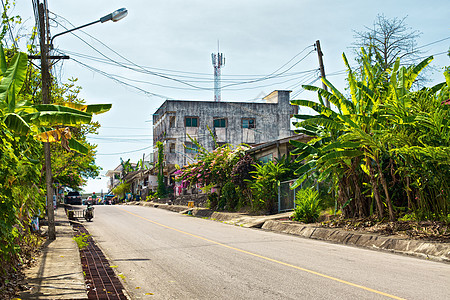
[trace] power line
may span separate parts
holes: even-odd
[[[119,138],[136,137],[150,137],[154,135],[150,134],[144,134],[140,135],[138,134],[136,135],[115,135],[111,136],[101,135],[101,137],[115,138]],[[99,135],[93,134],[89,134],[86,136],[91,137],[96,137]],[[148,130],[150,130],[149,128]]]
[[[140,128],[134,127],[115,127],[105,126],[101,126],[101,128],[112,129],[124,129],[129,130],[127,129],[138,130],[151,130],[151,128],[147,128],[139,127]]]
[[[137,68],[145,73],[167,79],[175,81],[189,86],[195,89],[210,90],[212,88],[206,88],[191,84],[187,81],[174,78],[163,74],[150,71],[143,67],[136,64],[119,53],[102,42],[98,39],[86,33],[84,33],[100,43],[108,49]],[[276,73],[287,65],[299,55],[312,46],[308,46],[275,71],[270,74],[258,79],[248,81],[231,83],[223,87],[230,86],[239,85],[252,83],[270,79],[278,77],[286,73],[308,56],[313,50],[286,70],[280,73],[276,74]],[[89,44],[76,34],[72,33],[78,38],[88,45],[91,48],[109,61],[115,64],[120,66],[134,71],[139,71],[134,68],[132,68],[123,63],[117,61],[107,56],[97,49]],[[67,29],[65,26],[58,22],[58,24]],[[162,86],[154,83],[148,83],[150,84],[157,85]],[[172,88],[177,88],[175,87],[169,87]]]
[[[133,153],[141,151],[152,148],[156,148],[153,146],[154,145],[143,148],[135,150],[123,152],[113,153],[96,153],[96,155],[108,156],[109,155],[117,155]]]
[[[91,36],[85,32],[81,30],[81,31],[89,36],[94,39],[98,41],[119,56],[140,69],[145,73],[159,77],[165,79],[177,82],[195,88],[200,89],[204,89],[204,88],[194,85],[184,81],[154,72],[145,69],[124,57],[104,44],[94,37]],[[76,34],[72,32],[69,32],[75,36],[87,45],[96,52],[100,54],[102,56],[114,63],[124,68],[132,70],[136,70],[134,69],[129,67],[107,56],[97,49],[91,45],[82,38]],[[60,25],[67,30],[67,28],[59,22],[55,21],[56,22]]]
[[[420,49],[434,44],[450,39],[450,36],[430,43],[417,47],[416,49]]]
[[[274,75],[270,75],[257,79],[239,83],[236,83],[225,85],[222,87],[225,88],[231,86],[245,84],[253,83],[266,80],[271,79],[275,77],[285,73],[291,69],[306,58],[307,56],[313,52],[315,51],[313,50],[312,50],[306,54],[306,55],[296,62],[296,63],[286,70],[278,74]]]
[[[90,70],[98,73],[121,84],[126,86],[137,90],[144,93],[145,94],[151,96],[153,96],[165,99],[169,99],[171,97],[168,97],[158,94],[150,92],[138,87],[125,82],[116,78],[112,75],[111,74],[98,69],[83,63],[77,60],[72,58],[72,60],[76,62],[86,68]]]
[[[67,50],[59,50],[63,53],[69,54],[69,55],[87,59],[106,64],[112,65],[116,65],[105,59],[88,55],[75,52]],[[241,80],[247,80],[251,79],[258,78],[266,75],[224,75],[222,76],[235,77],[237,78],[233,79],[222,79],[222,81],[229,81],[233,83],[241,83],[235,80],[239,80],[239,77],[251,77],[247,78]],[[172,75],[175,76],[188,78],[192,78],[194,80],[185,80],[188,82],[195,82],[212,83],[213,79],[205,79],[201,77],[188,76]],[[298,75],[307,72],[314,71],[315,69],[303,71],[297,72],[287,73],[277,76],[280,77],[289,77]],[[199,74],[206,75],[210,78],[211,76],[210,74],[196,73]],[[150,67],[143,67],[146,68],[152,68]],[[183,71],[178,71],[181,72]],[[192,73],[194,72],[189,72]]]

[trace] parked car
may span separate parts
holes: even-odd
[[[73,192],[69,192],[64,198],[64,202],[65,204],[76,205],[81,205],[82,203],[82,198],[79,192],[77,191],[71,191]]]

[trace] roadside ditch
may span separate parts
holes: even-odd
[[[88,296],[88,299],[105,299],[109,300],[124,299],[129,299],[126,295],[125,289],[108,261],[102,251],[91,236],[85,227],[80,222],[70,222],[75,232],[75,238],[84,236],[85,246],[79,250],[80,254],[82,267]]]

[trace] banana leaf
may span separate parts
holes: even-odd
[[[69,145],[70,149],[77,152],[81,154],[87,155],[89,151],[89,149],[80,142],[72,138],[72,139],[69,140]]]
[[[14,113],[11,113],[7,114],[4,120],[4,122],[8,129],[16,133],[21,135],[25,135],[29,133],[30,131],[30,127],[26,121],[20,116]]]
[[[57,142],[61,140],[62,138],[69,139],[71,138],[71,134],[69,128],[59,128],[52,130],[43,132],[36,135],[35,136],[37,140],[44,142]]]
[[[77,109],[60,105],[52,104],[40,104],[35,106],[34,106],[37,111],[42,112],[66,112],[76,114],[78,115],[91,116],[91,113],[84,112]]]
[[[27,66],[27,56],[25,53],[19,52],[13,58],[9,66],[3,74],[4,75],[0,83],[0,101],[5,101],[9,91],[13,85],[15,93],[19,93],[21,89],[26,76]],[[2,64],[4,62],[0,62]]]
[[[71,103],[67,102],[68,103],[62,103],[61,106],[63,106],[75,109],[84,112],[92,114],[100,114],[106,112],[110,110],[112,106],[112,104],[98,104],[84,105],[75,103]]]
[[[358,142],[352,142],[350,141],[342,142],[339,141],[328,145],[321,149],[321,151],[326,152],[330,150],[333,150],[347,148],[352,148],[352,149],[360,147],[362,145]]]
[[[91,115],[80,112],[80,114],[70,113],[72,112],[47,111],[38,112],[25,115],[24,118],[28,122],[40,127],[53,126],[74,126],[82,124],[87,124],[91,121],[92,117]]]
[[[361,156],[365,153],[359,150],[345,150],[343,151],[336,151],[328,153],[320,157],[317,162],[318,164],[324,163],[328,160],[335,159],[345,159],[354,157]]]
[[[2,45],[0,42],[0,70],[2,74],[0,75],[4,76],[5,72],[6,74],[7,65],[4,53],[4,50]]]

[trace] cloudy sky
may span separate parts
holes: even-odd
[[[78,84],[83,88],[80,96],[90,103],[113,103],[111,112],[94,117],[103,125],[98,136],[93,136],[88,140],[98,145],[97,164],[103,168],[102,175],[119,164],[121,158],[135,162],[152,151],[152,115],[166,99],[213,100],[213,69],[210,54],[218,51],[218,42],[226,60],[222,71],[222,101],[257,101],[274,90],[289,89],[295,97],[313,99],[313,95],[302,92],[301,85],[313,83],[319,86],[317,54],[312,45],[320,39],[327,78],[344,90],[342,53],[352,56],[351,46],[354,41],[354,30],[361,31],[372,25],[377,15],[382,14],[389,18],[406,18],[406,24],[422,33],[417,42],[426,55],[437,54],[433,63],[438,71],[429,75],[435,83],[443,81],[440,69],[450,63],[445,53],[450,45],[449,1],[445,0],[424,1],[408,0],[348,1],[328,0],[221,0],[132,0],[128,1],[110,0],[89,0],[65,1],[48,0],[48,7],[51,12],[51,35],[91,22],[121,7],[128,8],[128,16],[121,21],[93,25],[80,31],[55,38],[53,48],[70,56],[70,60],[57,63],[52,72],[64,83],[69,78],[78,78]],[[31,1],[19,0],[12,14],[23,16],[23,29],[35,26]],[[106,192],[106,178],[90,180],[84,191]]]

